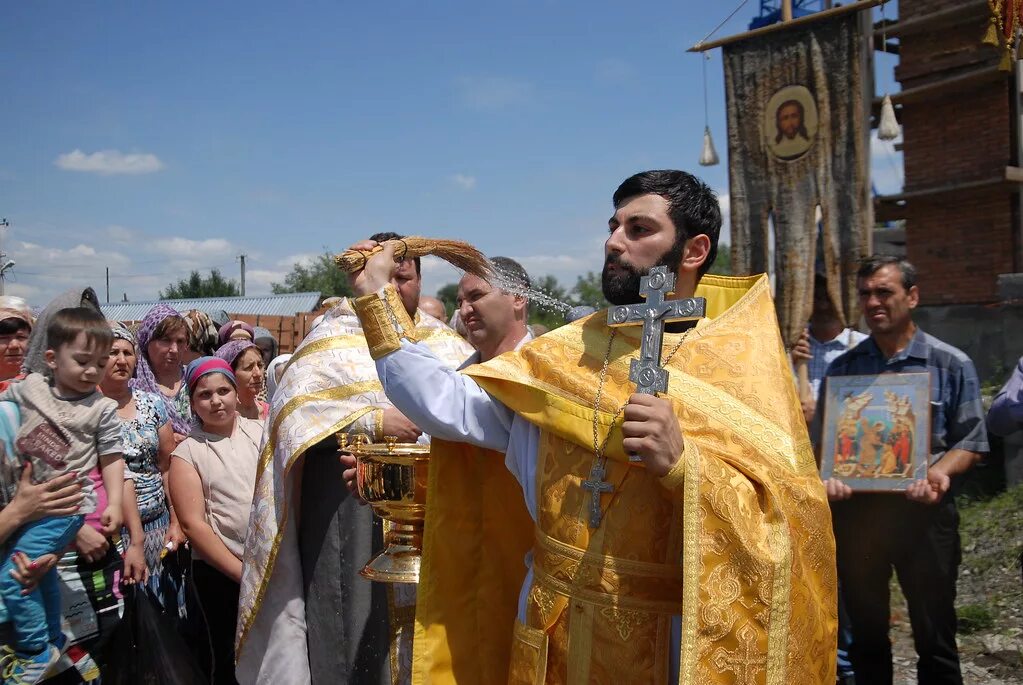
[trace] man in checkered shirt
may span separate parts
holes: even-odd
[[[826,291],[827,282],[823,275],[817,274],[814,280],[813,308],[809,325],[791,352],[793,363],[806,360],[812,392],[812,399],[803,403],[802,409],[808,426],[812,423],[822,380],[828,367],[833,360],[865,339],[866,335],[851,328],[843,327],[836,310]]]

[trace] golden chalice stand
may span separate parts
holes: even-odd
[[[426,507],[429,452],[430,446],[413,443],[398,443],[396,438],[386,437],[384,443],[370,444],[366,435],[357,435],[349,445],[343,433],[339,435],[339,447],[352,453],[357,459],[357,483],[359,496],[370,504],[375,514],[384,520],[384,550],[370,561],[359,573],[372,581],[394,583],[418,583]]]

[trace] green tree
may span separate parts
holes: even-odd
[[[731,254],[730,245],[719,242],[718,251],[715,260],[708,273],[722,275],[732,275]]]
[[[440,288],[435,296],[443,302],[447,311],[454,312],[457,308],[457,299],[458,283],[449,283]]]
[[[271,283],[272,292],[276,294],[304,292],[319,292],[323,298],[332,297],[349,297],[352,293],[346,274],[335,265],[333,256],[330,252],[325,250],[323,254],[319,255],[309,264],[295,263],[291,271],[285,277],[283,283]]]
[[[592,306],[599,309],[609,306],[603,295],[602,288],[601,277],[600,273],[590,271],[584,276],[578,276],[576,284],[571,291],[572,297],[571,305],[585,305]]]
[[[218,269],[212,269],[208,277],[203,277],[198,270],[193,270],[188,278],[180,280],[167,286],[165,290],[159,293],[159,298],[169,300],[214,297],[235,296],[239,295],[239,289],[236,281],[224,278]]]

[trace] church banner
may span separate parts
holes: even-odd
[[[774,259],[778,316],[786,344],[794,344],[811,314],[815,263],[827,278],[829,296],[846,322],[857,317],[854,276],[858,260],[868,252],[873,218],[869,186],[870,47],[864,36],[862,13],[853,12],[731,43],[723,48],[727,103],[733,270],[737,273],[768,272],[769,260]],[[768,223],[773,217],[775,240],[772,256]]]

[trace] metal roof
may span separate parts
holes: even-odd
[[[217,297],[175,300],[161,300],[109,303],[100,305],[107,319],[118,321],[140,321],[155,304],[166,304],[181,312],[195,309],[209,313],[223,311],[231,315],[240,315],[291,316],[314,311],[320,300],[320,292],[307,292],[260,296]]]

